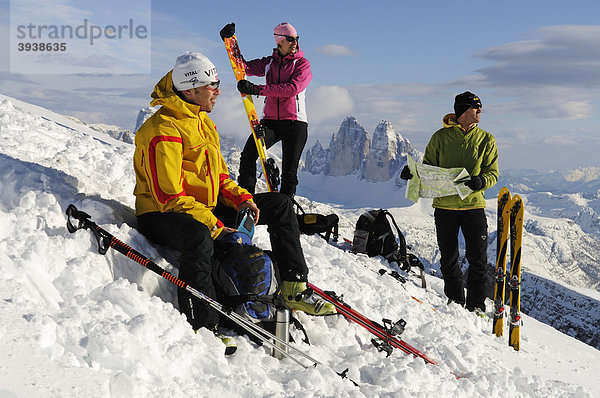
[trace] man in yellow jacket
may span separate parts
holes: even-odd
[[[175,65],[156,85],[152,94],[152,106],[162,106],[137,131],[135,141],[134,169],[136,176],[135,196],[139,230],[152,242],[170,247],[180,252],[179,278],[210,297],[216,297],[211,277],[213,249],[213,242],[234,231],[236,211],[247,208],[252,212],[257,223],[268,224],[273,253],[283,281],[281,290],[291,308],[322,316],[336,311],[333,306],[305,292],[308,272],[299,239],[299,229],[291,201],[288,196],[277,193],[265,193],[253,195],[236,184],[229,176],[228,168],[221,154],[219,138],[215,125],[207,115],[212,111],[220,92],[217,71],[211,61],[201,53],[188,53],[177,58]],[[219,322],[217,312],[183,289],[178,290],[179,308],[196,331],[200,326],[215,330]]]

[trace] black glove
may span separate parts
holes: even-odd
[[[413,175],[412,175],[408,166],[404,166],[404,167],[401,172],[400,177],[401,179],[406,180],[413,178]]]
[[[235,23],[233,22],[224,26],[219,33],[220,37],[224,40],[226,39],[224,38],[231,38],[235,33]]]
[[[474,191],[478,191],[479,190],[483,187],[485,182],[483,177],[479,175],[474,175],[476,176],[472,176],[470,180],[465,183],[465,185]]]
[[[243,79],[243,80],[238,81],[237,87],[240,92],[245,94],[256,95],[260,95],[260,93],[259,86],[254,84],[247,80]]]
[[[265,137],[266,129],[262,124],[258,123],[255,125],[254,126],[254,132],[257,137],[257,138],[261,138]]]

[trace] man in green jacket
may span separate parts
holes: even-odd
[[[497,161],[498,156],[495,138],[488,132],[478,127],[482,110],[481,100],[474,94],[468,91],[456,96],[454,106],[455,113],[446,115],[443,119],[443,128],[434,133],[426,148],[423,163],[444,168],[464,167],[472,177],[465,185],[474,191],[463,200],[457,195],[435,198],[433,202],[437,239],[441,257],[440,262],[441,270],[445,285],[444,291],[449,300],[465,306],[470,311],[480,310],[485,313],[485,296],[487,253],[487,223],[485,213],[485,205],[484,190],[496,184],[499,174]],[[458,229],[462,230],[466,246],[466,257],[469,263],[467,282],[467,295],[465,300],[462,271],[458,263],[459,252],[458,247]],[[413,177],[406,166],[400,177],[407,180]]]

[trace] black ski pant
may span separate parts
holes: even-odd
[[[486,267],[487,263],[487,222],[484,209],[458,210],[449,210],[436,208],[434,213],[437,239],[441,257],[440,262],[442,275],[444,279],[444,292],[448,298],[462,305],[466,304],[466,308],[471,311],[478,307],[485,312]],[[465,301],[463,277],[460,265],[458,263],[459,252],[458,247],[458,240],[459,228],[462,232],[466,247],[466,255],[469,265],[467,280],[467,296]]]
[[[207,226],[187,214],[171,212],[149,212],[138,217],[138,230],[153,243],[166,246],[176,250],[180,253],[179,278],[200,292],[212,298],[216,298],[215,289],[211,276],[213,265],[214,243]],[[287,195],[276,193],[262,193],[254,196],[254,200],[260,210],[259,224],[267,224],[274,258],[278,265],[281,279],[291,281],[307,281],[308,271],[300,243],[298,223],[291,200]],[[214,328],[218,323],[218,313],[203,300],[197,298],[185,290],[178,288],[178,309],[186,315],[188,321],[195,330],[201,327]],[[232,209],[219,204],[214,213],[226,226],[235,227],[237,213]]]
[[[308,131],[308,123],[295,120],[274,120],[262,119],[261,124],[266,128],[265,135],[265,144],[267,149],[273,146],[277,142],[281,141],[282,145],[282,159],[281,182],[280,192],[292,197],[295,193],[298,182],[297,175],[300,158],[307,141]],[[251,134],[243,149],[241,156],[238,180],[238,184],[254,194],[257,177],[256,164],[259,157],[254,139]]]
[[[153,243],[169,247],[180,252],[179,278],[200,292],[212,298],[216,298],[215,289],[211,277],[213,262],[214,244],[209,230],[206,225],[194,219],[191,215],[173,212],[151,212],[138,216],[138,230]],[[212,308],[203,300],[197,298],[182,288],[178,288],[178,303],[180,312],[186,315],[188,321],[192,326],[194,330],[204,327],[212,330],[218,323],[218,312]]]

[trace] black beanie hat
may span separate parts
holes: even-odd
[[[482,107],[482,103],[478,96],[468,91],[460,94],[455,97],[454,108],[456,119],[457,119],[467,110],[472,107]]]

